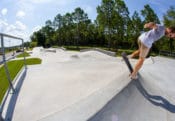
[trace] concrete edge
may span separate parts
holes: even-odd
[[[97,51],[105,54],[111,56],[115,57],[116,55],[116,53],[111,51],[104,50],[99,48],[94,48],[90,49],[84,49],[80,50],[80,52],[93,51]]]
[[[10,88],[7,92],[7,96],[5,100],[2,112],[2,116],[4,119],[4,121],[11,121],[14,111],[17,99],[20,92],[20,90],[22,86],[23,82],[27,72],[27,69],[24,67],[23,67],[18,74],[15,79],[16,79],[14,83],[15,92],[14,94]]]
[[[54,112],[51,114],[40,119],[38,120],[41,121],[59,121],[57,120],[64,121],[84,121],[89,119],[102,109],[111,99],[130,83],[131,80],[130,80],[125,71],[125,73],[116,79],[112,81],[107,85],[100,89],[99,89],[85,98],[67,107],[66,107],[62,110]],[[117,80],[117,79],[122,79],[119,83]],[[83,109],[86,111],[82,112],[82,110]],[[97,101],[99,102],[97,103],[93,103]],[[91,107],[93,108],[88,108]]]

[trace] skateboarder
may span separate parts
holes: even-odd
[[[138,41],[139,49],[134,52],[130,55],[127,57],[132,58],[139,55],[139,58],[135,66],[133,71],[130,76],[131,76],[132,79],[136,79],[137,73],[142,66],[145,59],[148,54],[149,51],[152,46],[153,43],[161,38],[161,37],[166,36],[170,38],[175,38],[175,25],[174,27],[170,27],[166,28],[163,26],[159,24],[156,24],[152,22],[148,23],[147,22],[144,26],[144,28],[149,28],[150,30],[141,34],[138,38]]]

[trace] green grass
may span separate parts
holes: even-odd
[[[41,64],[42,60],[38,58],[29,58],[31,59],[26,59],[26,64],[29,65]]]
[[[67,50],[78,51],[82,49],[86,49],[95,48],[99,48],[104,50],[116,52],[116,56],[121,56],[122,51],[123,52],[127,52],[125,53],[130,54],[136,50],[126,49],[121,49],[115,50],[117,49],[112,49],[108,50],[110,49],[106,47],[97,47],[83,46],[79,46],[78,48],[75,46],[64,46]]]
[[[135,49],[114,49],[110,48],[111,49],[109,50],[110,49],[106,47],[97,47],[93,46],[95,47],[89,46],[78,46],[78,49],[77,46],[62,46],[65,48],[70,51],[79,51],[83,49],[98,48],[105,50],[114,52],[116,53],[116,56],[121,56],[122,52],[124,52],[128,55],[133,53],[133,52],[137,50]],[[152,52],[151,51],[150,56],[156,56],[159,54]],[[57,47],[59,46],[54,46]]]
[[[29,53],[25,52],[20,54],[16,57],[19,58],[24,57],[25,54],[25,57],[29,57],[31,55]]]
[[[122,51],[123,52],[127,52],[125,53],[130,54],[135,50],[118,49],[119,50],[113,49],[108,50],[110,49],[106,47],[97,47],[93,46],[95,47],[87,46],[79,46],[77,49],[77,46],[62,46],[65,48],[70,51],[79,51],[83,49],[97,48],[98,48],[109,51],[116,52],[116,56],[121,56]]]
[[[117,56],[121,56],[122,52],[124,52],[128,55],[134,52],[136,50],[131,50],[127,49],[129,50],[123,49],[118,49],[118,51],[116,53]]]
[[[7,64],[11,79],[13,80],[16,76],[23,66],[24,65],[24,61],[22,60],[17,60],[13,61],[9,61]],[[9,86],[5,71],[4,66],[0,67],[0,102],[2,101],[3,97]],[[26,59],[26,64],[28,65],[41,64],[42,60],[38,58],[29,58],[31,59]]]
[[[65,50],[74,51],[79,51],[85,49],[98,48],[105,50],[109,50],[107,47],[103,47],[91,46],[77,46],[79,47],[75,46],[64,46],[63,47],[67,49]],[[116,52],[116,50],[115,49],[111,49],[110,51],[112,51]]]

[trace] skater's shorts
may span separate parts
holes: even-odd
[[[148,55],[150,48],[146,47],[141,41],[141,40],[138,39],[138,42],[140,53],[139,57],[144,58],[146,58],[147,54]]]

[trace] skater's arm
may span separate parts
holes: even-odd
[[[148,22],[150,23],[146,23],[144,26],[144,28],[155,29],[157,28],[157,25],[153,22]]]

